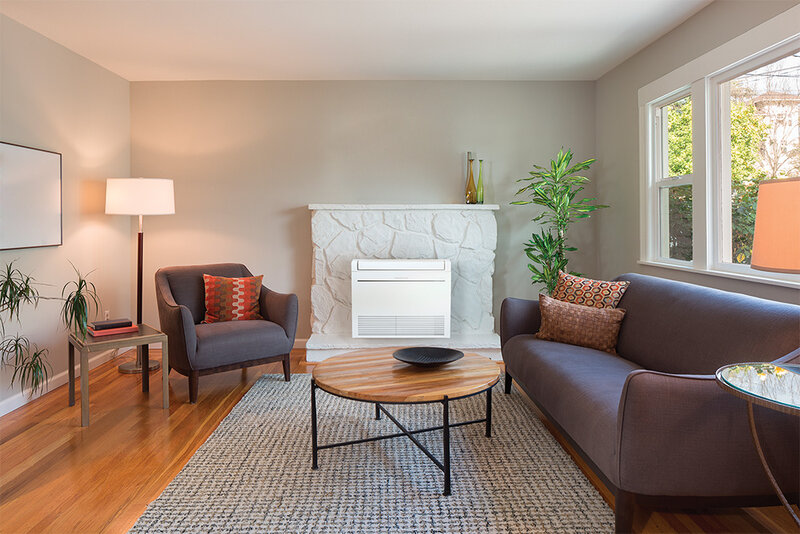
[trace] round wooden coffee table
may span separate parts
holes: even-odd
[[[363,350],[329,358],[316,365],[312,372],[311,393],[312,445],[312,469],[317,469],[319,450],[405,436],[421,449],[444,474],[444,495],[450,495],[450,428],[479,423],[486,423],[486,437],[491,437],[491,390],[500,378],[500,366],[486,357],[468,353],[457,361],[431,368],[419,367],[396,360],[392,355],[396,348]],[[385,414],[402,432],[342,442],[318,445],[316,398],[316,389],[321,389],[331,394],[352,400],[375,403],[375,419],[380,419],[381,413]],[[425,403],[442,403],[442,425],[423,429],[409,430],[387,411],[383,404],[420,404]],[[449,421],[449,402],[478,394],[486,392],[486,412],[484,418],[454,423]],[[414,435],[439,430],[443,430],[443,462],[435,457]]]

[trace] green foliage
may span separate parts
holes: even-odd
[[[693,252],[692,201],[692,185],[669,187],[669,257],[690,262],[693,258]]]
[[[735,99],[731,104],[730,150],[731,154],[732,257],[734,262],[749,264],[752,251],[758,184],[769,176],[757,166],[760,156],[760,150],[768,136],[769,126],[758,114],[754,104]],[[691,100],[682,100],[670,106],[668,114],[668,155],[670,176],[691,174],[692,138],[691,122],[692,106]],[[683,259],[691,258],[691,242],[685,238],[691,235],[691,210],[691,194],[670,191],[671,196],[680,195],[670,200],[670,237],[676,236],[676,244],[670,243],[670,257]]]
[[[749,264],[752,253],[758,187],[761,181],[767,178],[767,173],[757,168],[756,163],[760,157],[760,148],[767,139],[769,127],[757,114],[755,105],[734,101],[731,105],[731,185],[732,227],[732,258],[735,263]]]
[[[548,294],[552,294],[557,280],[559,270],[566,270],[567,260],[558,254],[558,249],[571,250],[575,248],[565,248],[563,240],[554,235],[548,230],[541,229],[540,234],[533,233],[530,240],[526,243],[524,250],[527,257],[533,262],[527,265],[532,274],[532,283],[540,283],[546,286]]]
[[[691,174],[693,169],[692,158],[692,100],[687,97],[668,106],[667,121],[668,143],[668,171],[670,176],[681,176]]]
[[[12,260],[0,274],[0,361],[1,365],[13,367],[14,371],[11,380],[11,386],[18,382],[21,389],[29,388],[32,395],[44,390],[52,370],[47,358],[48,352],[31,343],[27,337],[20,335],[5,336],[5,324],[3,319],[19,321],[21,307],[25,304],[32,304],[36,306],[42,297],[35,286],[35,280],[14,267]],[[87,333],[88,317],[91,307],[99,310],[99,303],[94,284],[87,281],[76,268],[77,280],[67,283],[62,290],[64,305],[62,309],[62,317],[67,330],[73,330],[76,335],[84,339]],[[69,287],[75,287],[65,298],[64,295]]]
[[[5,270],[0,273],[0,333],[4,334],[0,340],[0,363],[6,366],[12,366],[14,370],[11,381],[12,386],[18,381],[21,388],[30,387],[32,394],[42,390],[48,379],[50,367],[46,359],[47,349],[41,349],[31,344],[27,338],[21,335],[5,336],[5,323],[3,319],[4,314],[10,320],[19,320],[22,304],[32,304],[36,306],[41,298],[32,277],[25,275],[18,269],[14,267],[13,261],[5,266]]]
[[[550,295],[555,287],[559,270],[566,270],[568,260],[565,256],[565,252],[576,251],[576,248],[567,246],[566,235],[569,225],[577,220],[590,217],[591,212],[608,206],[596,204],[594,198],[583,198],[576,201],[576,197],[583,189],[589,178],[575,174],[588,168],[597,160],[591,159],[570,166],[573,156],[572,151],[561,149],[548,168],[536,165],[528,176],[517,181],[530,183],[518,190],[516,195],[528,194],[529,199],[511,202],[515,205],[535,204],[544,207],[544,211],[532,219],[533,222],[542,222],[545,226],[538,235],[534,233],[526,244],[524,249],[527,256],[533,263],[528,266],[532,273],[531,279],[533,284],[543,284]]]
[[[95,314],[100,307],[95,285],[84,277],[74,265],[73,266],[78,280],[68,281],[62,289],[61,295],[64,300],[64,304],[62,308],[62,315],[63,321],[68,330],[71,330],[75,336],[84,340],[88,332],[88,319],[91,307],[94,307]],[[74,288],[65,296],[65,295],[70,288]]]
[[[47,354],[47,349],[40,349],[31,343],[26,337],[20,336],[4,337],[0,343],[0,354],[3,360],[3,364],[13,366],[14,370],[11,381],[12,387],[18,379],[22,389],[29,387],[32,395],[43,390],[48,381],[51,370],[50,363],[46,360]]]
[[[5,271],[0,274],[0,326],[3,325],[1,318],[3,314],[8,314],[8,320],[19,319],[19,315],[22,304],[38,304],[39,296],[38,290],[34,286],[34,280],[29,276],[25,275],[18,269],[13,267],[13,261],[5,265]]]

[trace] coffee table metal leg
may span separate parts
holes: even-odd
[[[486,426],[485,437],[491,437],[492,410],[492,388],[488,388],[486,392]]]
[[[375,403],[375,418],[376,420],[380,420],[381,419],[380,406],[378,403]]]
[[[316,394],[315,392],[317,388],[315,380],[311,379],[311,408],[312,440],[312,469],[318,469],[317,455],[318,451],[317,444],[317,424],[316,401]]]
[[[443,495],[448,496],[451,494],[450,456],[450,438],[449,415],[449,401],[447,396],[444,396],[443,403],[443,442],[444,470],[444,490]]]

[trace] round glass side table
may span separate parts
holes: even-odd
[[[779,499],[799,527],[800,520],[781,490],[767,462],[758,437],[754,420],[753,409],[754,404],[788,414],[800,417],[800,365],[794,364],[777,365],[769,363],[740,363],[721,367],[715,374],[717,382],[722,389],[746,401],[750,429],[755,447],[765,472]]]

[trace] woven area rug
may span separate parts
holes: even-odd
[[[485,438],[483,423],[451,429],[452,496],[442,496],[442,472],[406,437],[319,451],[319,469],[312,472],[310,444],[310,375],[294,375],[288,384],[275,374],[260,378],[132,528],[132,533],[185,532],[272,532],[357,533],[377,532],[496,533],[612,532],[613,514],[600,495],[526,405],[519,392],[503,395],[501,381],[493,391],[493,437]],[[386,417],[374,421],[374,405],[338,398],[318,390],[319,444],[398,431]],[[441,425],[441,405],[386,406],[408,429]],[[485,395],[451,402],[451,422],[483,418]],[[428,448],[441,458],[441,431],[417,435]]]

